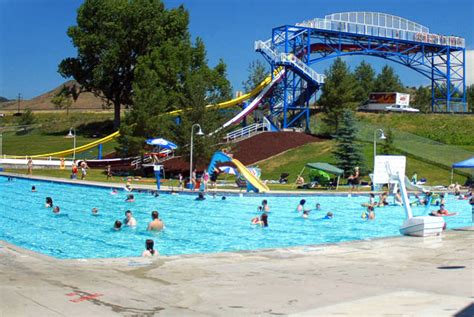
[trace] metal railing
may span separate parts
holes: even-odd
[[[289,64],[294,67],[298,69],[311,78],[320,84],[324,83],[325,76],[316,72],[310,67],[301,60],[291,53],[278,53],[271,48],[271,40],[263,41],[255,41],[255,50],[262,52],[272,59],[275,63],[280,64]]]
[[[240,129],[231,132],[226,135],[226,142],[228,143],[245,138],[247,138],[259,133],[267,131],[270,131],[270,128],[269,123],[264,121],[263,123],[254,123]]]

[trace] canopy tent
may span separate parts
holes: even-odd
[[[306,168],[314,169],[323,172],[320,174],[331,174],[337,176],[336,190],[338,188],[340,177],[344,172],[343,170],[337,167],[327,163],[321,162],[317,162],[315,163],[307,163],[300,173],[299,176],[301,176]]]
[[[464,169],[474,169],[474,157],[472,157],[468,159],[460,162],[455,163],[452,165],[451,176],[451,183],[453,183],[454,174],[454,170],[455,168],[459,169],[463,168]],[[474,175],[474,170],[473,173]]]

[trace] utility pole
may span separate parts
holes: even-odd
[[[20,108],[21,96],[22,98],[21,93],[18,93],[17,105],[18,111],[17,109],[17,113],[20,113]]]

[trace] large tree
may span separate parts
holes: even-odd
[[[355,100],[361,103],[367,101],[370,93],[373,92],[374,86],[375,76],[375,72],[371,65],[363,60],[354,70],[354,77],[357,82],[357,88],[355,94]]]
[[[337,58],[327,71],[325,72],[326,76],[325,82],[322,88],[322,92],[319,103],[325,113],[325,117],[324,121],[332,132],[336,131],[339,127],[340,120],[345,109],[354,109],[356,105],[353,101],[355,93],[356,83],[347,64],[342,59]]]
[[[356,118],[352,110],[347,109],[342,112],[341,124],[334,136],[336,142],[336,146],[333,153],[336,159],[336,163],[339,168],[343,169],[346,174],[351,172],[356,167],[364,167],[363,156],[360,147],[356,142],[357,129]]]
[[[404,87],[399,77],[393,68],[387,65],[385,65],[382,70],[377,76],[374,83],[374,92],[404,92]]]
[[[466,100],[468,104],[468,111],[474,112],[474,84],[472,84],[466,87]]]
[[[161,0],[85,0],[79,9],[77,15],[77,25],[69,27],[67,33],[77,50],[77,56],[64,59],[59,66],[59,73],[65,77],[73,77],[81,86],[84,91],[89,91],[102,98],[109,105],[114,105],[114,124],[116,128],[120,125],[120,114],[121,106],[133,106],[134,102],[132,89],[135,77],[135,70],[139,58],[148,54],[165,42],[172,42],[177,43],[188,39],[188,15],[182,6],[175,9],[166,10]]]
[[[253,89],[264,80],[269,73],[268,69],[264,63],[259,60],[255,60],[250,63],[248,69],[249,76],[248,76],[247,80],[243,81],[242,83],[244,91],[247,92],[251,91]]]

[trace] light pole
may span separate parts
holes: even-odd
[[[386,135],[385,137],[384,132],[382,129],[378,129],[374,131],[374,140],[373,138],[374,146],[374,169],[375,167],[376,148],[376,140],[377,132],[380,132],[380,139],[382,139],[382,140],[386,139]]]
[[[67,135],[65,136],[68,138],[73,138],[73,161],[75,160],[76,150],[76,132],[75,128],[71,127]]]
[[[189,181],[192,185],[191,179],[192,181],[193,163],[193,143],[194,127],[199,127],[199,129],[197,133],[196,134],[200,136],[203,136],[204,134],[201,127],[198,123],[192,125],[191,132],[190,152],[190,172]]]

